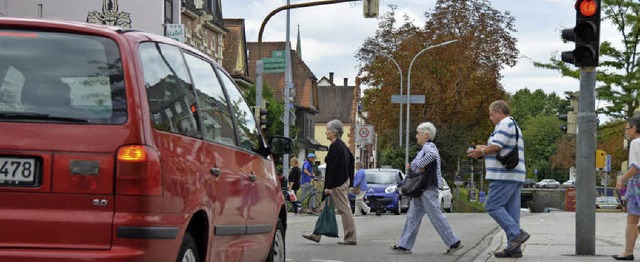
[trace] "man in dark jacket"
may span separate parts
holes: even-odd
[[[355,225],[350,205],[348,194],[353,185],[354,173],[354,156],[344,142],[340,139],[343,133],[343,128],[342,123],[335,119],[327,122],[325,134],[327,138],[331,143],[329,147],[329,151],[325,159],[326,165],[326,173],[324,195],[330,195],[335,207],[337,213],[341,215],[344,233],[344,241],[337,242],[338,244],[347,245],[357,245]],[[302,237],[316,242],[320,242],[321,236],[313,234],[306,234]]]

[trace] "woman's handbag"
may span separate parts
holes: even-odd
[[[409,197],[419,197],[423,194],[426,189],[426,181],[427,181],[425,172],[421,173],[416,173],[410,170],[409,173],[403,181],[403,183],[400,189],[402,194]]]
[[[288,190],[289,201],[292,202],[298,201],[297,200],[297,198],[294,191],[292,190]]]
[[[519,162],[518,145],[519,133],[517,124],[512,120],[514,124],[516,131],[516,146],[510,152],[503,156],[500,156],[500,152],[496,153],[496,158],[507,170],[511,170],[515,168],[518,164]]]
[[[338,228],[335,213],[333,200],[332,202],[330,195],[325,198],[325,206],[320,214],[316,223],[315,228],[313,232],[314,235],[323,235],[329,237],[338,238]]]

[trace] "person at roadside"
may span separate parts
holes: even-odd
[[[370,207],[366,204],[364,200],[368,187],[362,162],[358,161],[356,164],[356,169],[358,170],[355,175],[352,191],[351,193],[356,194],[355,199],[354,216],[367,215],[370,211]]]
[[[510,115],[510,108],[504,100],[498,100],[491,103],[489,107],[489,117],[495,127],[488,140],[487,145],[476,145],[475,149],[468,151],[468,157],[475,158],[485,158],[486,180],[490,182],[488,196],[484,208],[505,232],[507,237],[507,244],[505,249],[494,254],[497,258],[517,258],[522,257],[521,244],[528,240],[530,235],[520,228],[521,186],[525,179],[526,174],[524,154],[524,141],[521,130]],[[519,161],[516,167],[510,170],[505,168],[495,157],[498,152],[502,157],[518,146]],[[516,139],[516,128],[518,135]]]
[[[327,139],[331,142],[328,153],[325,159],[326,166],[324,196],[330,196],[333,202],[336,212],[341,215],[344,235],[344,240],[338,242],[338,244],[347,245],[357,245],[356,229],[348,195],[349,191],[353,186],[354,176],[354,156],[344,142],[340,139],[343,133],[343,124],[339,120],[335,119],[327,122],[325,134]],[[320,242],[322,236],[313,234],[304,234],[303,238],[316,242]]]
[[[625,248],[621,253],[611,256],[616,260],[634,260],[633,252],[638,235],[638,224],[640,216],[640,174],[640,147],[640,117],[631,117],[628,121],[625,127],[625,138],[630,140],[628,161],[629,165],[627,172],[617,181],[616,187],[619,191],[626,185],[627,219],[625,235]]]
[[[300,181],[300,186],[301,190],[300,195],[300,201],[304,200],[312,194],[315,189],[313,182],[316,178],[314,174],[313,167],[314,162],[316,157],[314,153],[308,153],[307,158],[303,164],[302,173]],[[302,213],[313,213],[316,209],[316,197],[311,197],[308,202],[307,206],[302,206]]]
[[[294,194],[297,192],[300,187],[300,180],[301,174],[299,166],[299,162],[297,158],[293,156],[290,160],[290,164],[291,168],[288,178],[289,183],[288,184],[288,190],[294,192]],[[299,204],[299,202],[296,198],[296,201],[291,201],[294,213],[298,213],[299,209],[298,202]]]
[[[412,172],[423,174],[427,180],[426,185],[426,189],[420,197],[412,198],[410,202],[410,206],[406,216],[406,221],[398,243],[390,247],[394,253],[410,254],[416,239],[423,218],[426,213],[430,221],[448,249],[443,253],[449,256],[462,248],[463,244],[454,233],[447,219],[441,211],[440,204],[438,200],[439,188],[442,188],[441,181],[441,160],[438,149],[432,141],[436,134],[436,128],[431,122],[423,122],[417,127],[416,139],[421,148],[411,163],[407,163],[407,168]]]

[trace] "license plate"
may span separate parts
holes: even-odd
[[[36,160],[32,158],[24,158],[4,157],[0,157],[0,186],[32,186],[36,184],[37,171],[36,166]]]

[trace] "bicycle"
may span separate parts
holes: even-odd
[[[305,197],[302,201],[299,201],[299,208],[301,209],[305,208],[309,209],[309,202],[314,196],[316,200],[316,208],[310,211],[315,214],[320,212],[323,208],[322,204],[322,194],[319,192],[323,192],[324,188],[324,180],[312,180],[312,184],[314,188],[309,195]],[[293,204],[290,200],[288,196],[288,191],[285,189],[283,189],[283,193],[285,197],[285,207],[287,212],[293,212]],[[295,195],[299,195],[299,191],[298,193]]]

